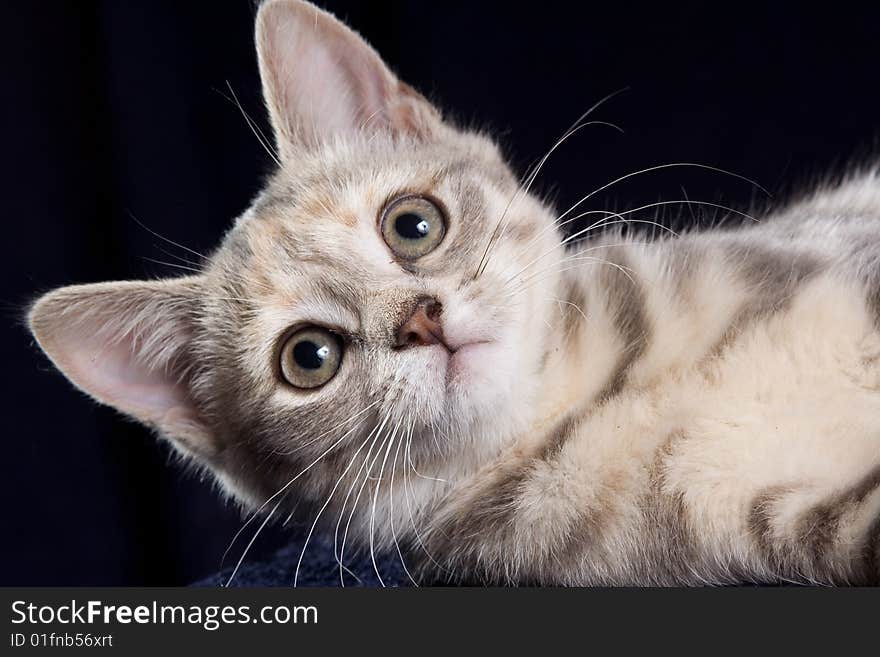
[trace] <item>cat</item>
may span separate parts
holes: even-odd
[[[872,171],[822,189],[758,221],[686,234],[631,237],[597,229],[629,222],[628,214],[572,209],[560,215],[516,178],[490,136],[455,126],[414,89],[399,81],[368,44],[329,13],[298,0],[267,0],[257,10],[255,43],[279,164],[263,190],[195,275],[171,279],[75,285],[48,292],[31,306],[27,320],[38,345],[81,391],[158,431],[189,462],[208,471],[262,523],[299,512],[310,530],[332,532],[342,573],[347,549],[396,551],[414,582],[568,585],[691,585],[754,582],[875,584],[880,576],[880,176]],[[564,238],[566,225],[585,216],[590,226]]]

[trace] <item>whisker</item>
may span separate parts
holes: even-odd
[[[160,265],[198,274],[202,274],[202,270],[196,268],[160,260],[144,256],[141,256],[141,259]]]
[[[756,218],[749,214],[724,205],[705,201],[681,200],[659,201],[621,212],[614,212],[602,210],[596,210],[586,211],[577,215],[558,225],[559,227],[583,217],[593,214],[602,214],[603,218],[565,238],[558,244],[542,253],[529,262],[516,274],[507,279],[506,284],[520,275],[542,259],[556,252],[560,246],[564,246],[593,231],[619,224],[645,224],[654,226],[676,237],[680,236],[676,231],[655,221],[638,219],[625,219],[624,216],[654,208],[686,203],[690,205],[706,206],[724,210],[758,223]],[[618,218],[614,221],[609,220],[613,218]]]
[[[420,587],[413,577],[408,568],[396,534],[394,520],[394,499],[393,495],[396,479],[396,467],[404,440],[398,440],[397,446],[392,464],[390,493],[389,500],[389,511],[391,535],[397,551],[403,569],[410,581],[416,587]],[[412,421],[409,426],[408,434],[412,432]]]
[[[261,532],[271,519],[283,501],[285,496],[282,496],[266,516],[246,546],[241,556],[232,571],[224,586],[229,587],[249,551]]]
[[[562,258],[554,264],[578,257],[586,253],[601,249],[637,245],[645,245],[649,243],[645,242],[617,242],[619,243],[601,244],[577,251],[572,252]],[[502,286],[507,286],[538,262],[539,258],[524,267],[516,274],[505,281]],[[612,223],[627,223],[627,219],[621,221]],[[635,223],[640,222],[639,220],[629,220],[629,222]],[[536,272],[538,273],[549,270],[546,268]],[[608,224],[595,227],[600,228],[613,224]]]
[[[615,125],[607,122],[597,121],[592,121],[580,125],[576,125],[568,130],[550,149],[541,159],[533,171],[528,175],[523,184],[521,184],[508,202],[491,234],[485,250],[479,262],[473,279],[478,278],[485,270],[492,247],[501,239],[506,228],[505,220],[511,207],[519,197],[528,194],[536,178],[551,155],[568,139],[583,128],[592,125],[606,125],[619,130],[621,129]]]
[[[154,243],[153,246],[160,251],[166,255],[179,261],[185,264],[198,269],[202,272],[201,263],[195,262],[175,253],[164,248],[159,245]]]
[[[443,483],[448,483],[447,480],[426,475],[419,472],[411,460],[411,451],[409,454],[409,463],[413,473],[421,479]],[[434,444],[439,452],[442,448],[437,439],[436,428],[433,422],[430,425]],[[412,437],[412,430],[410,433],[410,440]]]
[[[634,286],[636,283],[632,276],[627,272],[627,268],[609,261],[596,258],[591,258],[589,262],[584,262],[568,267],[564,267],[554,273],[559,274],[564,272],[578,269],[585,264],[591,264],[612,266],[621,271]],[[514,291],[514,294],[522,294],[547,278],[534,281],[530,285]]]
[[[611,187],[629,178],[658,170],[670,168],[687,167],[701,168],[731,176],[745,181],[758,188],[769,197],[773,197],[763,186],[751,179],[729,171],[708,165],[684,162],[674,162],[650,167],[633,172],[618,178],[594,190],[577,202],[567,210],[558,216],[551,224],[540,231],[526,244],[523,250],[527,251],[530,246],[544,235],[547,231],[560,228],[574,220],[586,215],[582,214],[567,221],[562,221],[567,215],[594,195]],[[603,212],[612,215],[616,213],[608,211],[592,211],[586,214]],[[726,211],[738,212],[734,210],[721,206]],[[742,214],[752,220],[757,221],[752,216]],[[692,203],[691,199],[686,199],[686,203]]]
[[[422,538],[415,521],[415,515],[413,511],[411,489],[410,491],[411,483],[408,476],[408,471],[405,467],[404,472],[404,490],[408,513],[411,525],[418,545],[432,563],[441,570],[449,572],[445,567],[438,562],[428,550]],[[415,471],[412,461],[411,456],[412,431],[410,431],[407,437],[405,450],[406,456],[406,460],[409,464],[411,468]]]
[[[315,518],[309,529],[298,560],[295,572],[293,586],[296,587],[298,582],[298,576],[303,559],[309,543],[315,529],[323,513],[329,505],[337,489],[352,466],[361,450],[366,446],[370,439],[369,435],[361,444],[336,482],[323,505],[317,513]]]
[[[130,218],[142,228],[155,237],[198,257],[203,260],[208,260],[208,257],[192,249],[170,239],[151,229],[138,219],[131,210],[126,210],[126,211]]]
[[[581,307],[577,304],[573,302],[566,300],[560,299],[556,297],[549,297],[549,299],[555,301],[559,304],[564,304],[569,306],[575,309],[581,316],[585,321],[589,321],[587,316]]]
[[[524,188],[526,195],[538,174],[552,153],[570,137],[586,125],[595,124],[606,125],[623,132],[618,126],[607,122],[594,121],[581,125],[581,123],[603,104],[614,97],[627,90],[627,88],[623,88],[609,94],[595,103],[574,122],[540,160],[537,165],[524,179],[520,184],[506,206],[498,223],[491,233],[487,246],[479,262],[474,276],[474,280],[481,275],[487,265],[487,260],[493,244],[497,243],[496,236],[497,232],[514,201],[518,198]]]
[[[289,450],[276,452],[277,455],[287,456],[291,455],[317,442],[322,438],[328,435],[349,422],[369,411],[382,401],[376,400],[361,410],[336,424],[329,429],[299,445]]]
[[[657,205],[651,203],[650,205],[619,213],[606,211],[587,211],[569,220],[570,222],[591,214],[604,214],[603,219],[599,220],[591,225],[574,233],[533,259],[504,283],[508,283],[519,276],[544,258],[558,251],[562,247],[593,231],[619,224],[631,224],[636,223],[657,226],[673,235],[678,236],[675,231],[652,220],[627,219],[623,216]],[[614,217],[619,217],[614,221],[609,220]]]
[[[379,449],[371,462],[367,465],[372,449],[376,441],[381,434],[390,417],[390,412],[385,417],[381,426],[377,432],[376,437],[367,454],[364,461],[355,478],[354,484],[356,485],[358,477],[365,464],[367,467],[364,477],[349,513],[343,535],[338,557],[341,569],[344,558],[344,552],[351,523],[358,504],[364,489],[369,479],[370,472],[378,459],[385,440],[387,440],[387,435],[380,444]],[[340,513],[340,520],[344,514],[345,506],[344,505]],[[342,578],[341,571],[339,576]]]
[[[391,449],[394,444],[402,419],[398,422],[388,440],[388,445],[380,469],[377,482],[375,483],[369,527],[369,547],[372,564],[378,580],[381,586],[385,588],[385,584],[380,574],[376,560],[374,547],[375,523],[376,506],[386,463]]]
[[[218,90],[219,94],[237,106],[248,126],[258,141],[265,151],[280,169],[282,165],[279,154],[271,146],[269,141],[259,128],[256,123],[247,113],[239,101],[230,83],[227,79],[226,84],[233,98],[230,98]]]
[[[284,499],[287,493],[285,493],[278,501],[259,527],[245,548],[234,568],[226,585],[229,585],[246,557],[250,549],[263,529]],[[286,490],[296,479],[307,471],[329,452],[329,449],[298,475],[288,482],[280,491]],[[359,426],[359,422],[341,437],[331,448],[332,449],[339,444]],[[233,542],[244,528],[244,525],[233,540]]]
[[[521,289],[525,288],[527,284],[533,281],[542,274],[554,271],[558,267],[572,261],[602,264],[613,266],[624,272],[628,272],[632,273],[632,269],[599,257],[574,254],[550,265],[542,269],[532,273],[527,277],[521,280],[517,287],[513,288],[507,295],[509,297],[518,294]],[[568,270],[573,268],[564,268],[556,271],[559,272]],[[547,280],[545,278],[540,280]]]
[[[340,526],[349,500],[354,489],[357,485],[362,471],[369,461],[372,451],[376,444],[387,421],[390,417],[390,413],[387,413],[381,423],[377,423],[368,435],[367,440],[372,436],[372,441],[357,472],[355,474],[341,505],[334,533],[334,557],[339,565],[340,585],[345,586],[343,571],[347,572],[353,576],[359,582],[361,582],[360,578],[350,569],[344,565],[338,542]]]
[[[624,175],[594,190],[578,201],[558,217],[556,221],[560,220],[589,199],[601,192],[619,183],[635,176],[659,170],[680,167],[691,167],[709,170],[731,176],[744,181],[756,187],[769,197],[773,196],[765,188],[755,181],[741,175],[716,167],[697,163],[683,162],[677,162],[649,167]]]
[[[250,524],[272,501],[286,490],[300,477],[321,460],[344,440],[357,426],[357,425],[344,434],[325,451],[271,496],[258,508],[254,511],[232,538],[221,559],[221,567],[229,552],[239,537]],[[366,410],[380,403],[378,400],[362,410]],[[361,414],[359,413],[348,420]]]

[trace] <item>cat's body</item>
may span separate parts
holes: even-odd
[[[562,401],[537,428],[458,488],[432,520],[430,553],[453,556],[451,572],[461,569],[498,581],[609,584],[719,583],[744,581],[877,582],[880,559],[880,178],[868,176],[826,191],[778,216],[765,217],[758,225],[651,241],[604,238],[582,246],[627,269],[596,265],[592,271],[568,271],[562,299],[584,310],[586,318],[566,303],[553,320],[566,328],[565,356],[546,377],[548,405]]]
[[[566,253],[557,215],[518,184],[489,138],[450,127],[419,94],[397,81],[363,42],[334,19],[301,2],[266,2],[257,21],[260,64],[279,153],[279,169],[198,275],[176,280],[75,286],[50,293],[34,304],[29,321],[41,345],[72,381],[95,397],[158,429],[184,454],[215,473],[226,489],[271,518],[297,511],[335,535],[341,563],[353,543],[368,549],[397,549],[415,579],[564,584],[660,584],[752,581],[869,582],[880,577],[880,186],[877,176],[858,177],[754,224],[682,236],[590,238]],[[597,228],[628,219],[622,214],[594,212]]]

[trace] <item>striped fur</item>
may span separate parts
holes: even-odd
[[[579,274],[588,317],[579,330],[584,343],[610,342],[597,331],[616,332],[617,358],[602,372],[591,371],[589,356],[570,365],[603,382],[560,447],[558,430],[550,430],[534,450],[499,468],[494,462],[451,495],[430,526],[452,573],[490,581],[592,584],[685,584],[772,581],[868,583],[876,582],[880,512],[880,369],[876,315],[876,272],[865,267],[880,255],[880,180],[872,176],[848,183],[873,193],[873,210],[861,217],[837,220],[846,208],[825,217],[825,229],[838,241],[873,230],[874,240],[852,246],[858,257],[836,257],[826,241],[793,233],[785,246],[773,244],[786,214],[768,217],[756,227],[706,233],[610,249],[609,261],[626,265],[635,282],[621,275]],[[715,267],[678,267],[673,263],[682,249],[700,250]],[[555,505],[572,507],[577,513],[551,512]],[[483,529],[463,532],[462,521]],[[700,323],[703,313],[721,321]],[[683,277],[705,277],[701,284]]]
[[[150,425],[251,509],[280,519],[297,512],[360,548],[398,549],[414,576],[426,580],[527,584],[712,584],[752,581],[875,583],[880,561],[880,176],[859,175],[745,226],[654,239],[595,236],[566,252],[553,209],[522,190],[489,137],[453,127],[419,94],[397,80],[368,45],[330,15],[296,0],[269,0],[260,8],[256,41],[280,166],[199,273],[186,279],[77,286],[52,291],[34,304],[28,321],[38,342],[61,371],[90,396]],[[387,202],[408,193],[434,198],[447,217],[446,235],[437,249],[416,260],[401,260],[384,244],[378,220]],[[279,377],[279,344],[302,323],[330,327],[346,339],[339,372],[320,389],[293,389]],[[441,302],[444,339],[457,347],[397,348],[396,332],[426,295]]]

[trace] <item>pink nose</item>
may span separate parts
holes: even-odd
[[[433,299],[424,299],[418,303],[412,314],[399,328],[396,336],[395,347],[400,348],[441,344],[445,345],[442,326],[439,322],[439,318],[442,307],[440,303]]]

